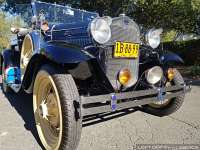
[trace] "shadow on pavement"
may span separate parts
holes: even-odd
[[[20,116],[21,116],[25,123],[24,126],[27,130],[31,131],[31,132],[42,149],[43,148],[38,136],[37,131],[35,125],[33,110],[32,103],[32,95],[29,95],[23,92],[19,93],[21,94],[13,94],[15,93],[7,94],[5,95],[10,103],[16,110]],[[125,116],[125,115],[133,113],[137,111],[141,111],[144,112],[144,110],[140,107],[134,107],[136,108],[132,108],[114,112],[108,113],[104,113],[96,115],[87,116],[83,118],[83,127],[85,127],[93,125],[107,121],[117,118]],[[185,81],[189,82],[192,85],[196,86],[200,86],[200,80],[189,80],[191,79]]]
[[[27,130],[31,132],[34,137],[42,149],[43,147],[39,139],[35,125],[33,110],[32,97],[33,96],[25,93],[26,92],[21,92],[18,94],[12,93],[12,92],[10,93],[5,95],[12,107],[14,107],[20,116],[21,116],[25,123],[24,126]],[[138,107],[134,108],[133,108],[115,112],[109,113],[105,113],[97,115],[88,116],[83,118],[83,127],[84,127],[96,124],[107,121],[112,119],[121,117],[131,113],[133,113],[140,109],[139,107],[137,108]]]
[[[109,113],[105,113],[96,115],[87,116],[83,118],[83,127],[91,126],[92,125],[103,122],[108,121],[112,119],[118,118],[126,115],[129,114],[133,113],[139,110],[141,110],[141,108],[139,107],[134,107],[136,108],[132,108],[119,111]]]
[[[32,95],[26,94],[25,92],[21,92],[18,94],[12,93],[12,92],[8,94],[4,94],[8,100],[10,104],[14,107],[20,116],[21,116],[25,123],[24,126],[28,131],[30,131],[36,140],[37,142],[41,147],[42,149],[42,145],[39,139],[35,125],[33,110],[32,101]]]
[[[146,113],[150,114],[148,113],[150,112],[146,112],[142,107],[134,107],[136,108],[128,109],[124,110],[110,113],[105,113],[96,115],[88,116],[84,117],[83,120],[83,127],[85,127],[99,123],[103,122],[116,118],[124,116],[128,114],[133,113],[137,111],[140,111]],[[185,80],[186,84],[190,84],[192,86],[200,86],[200,80],[186,79]]]

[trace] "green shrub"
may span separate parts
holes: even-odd
[[[177,54],[182,57],[185,62],[186,65],[191,65],[200,64],[200,40],[193,40],[189,41],[179,41],[167,42],[163,43],[164,49],[167,50],[171,51]]]
[[[200,65],[194,65],[193,67],[192,65],[191,71],[191,75],[195,76],[199,76],[200,74]]]
[[[173,41],[173,40],[175,37],[177,33],[175,30],[170,30],[172,31],[165,32],[162,37],[162,41],[165,42],[169,42]]]

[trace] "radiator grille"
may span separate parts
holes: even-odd
[[[119,17],[115,18],[112,20],[111,29],[111,33],[112,35],[110,41],[107,43],[105,44],[110,45],[116,44],[114,43],[118,41],[125,42],[129,42],[140,43],[140,31],[138,25],[132,20],[128,17],[126,16],[122,16],[124,17]]]
[[[115,43],[115,42],[119,41],[123,42],[140,43],[140,33],[138,25],[133,21],[129,18],[125,16],[121,17],[118,17],[113,19],[113,21],[111,25],[112,36],[110,41],[107,43],[105,44],[107,45],[105,51],[106,58],[105,63],[105,71],[108,78],[112,85],[115,89],[118,89],[120,85],[118,81],[117,80],[117,76],[120,69],[126,68],[130,69],[132,74],[132,79],[134,83],[136,83],[138,79],[139,63],[139,58],[135,59],[119,59],[113,58],[113,51]]]

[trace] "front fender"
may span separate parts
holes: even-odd
[[[41,66],[47,63],[53,64],[53,65],[62,67],[68,64],[71,66],[73,66],[72,64],[76,65],[75,66],[83,62],[87,62],[93,58],[96,58],[94,57],[85,51],[80,48],[69,45],[65,44],[67,43],[49,42],[44,42],[46,43],[41,43],[41,47],[37,49],[35,49],[35,51],[33,54],[33,55],[30,60],[24,75],[24,78],[22,84],[23,88],[27,91],[26,92],[30,93],[32,92],[33,82],[36,75]]]
[[[163,64],[169,63],[173,63],[171,62],[175,63],[184,64],[184,62],[182,58],[176,54],[172,52],[166,51],[160,58],[161,62],[165,63]]]
[[[2,68],[2,64],[4,60],[5,67],[10,66],[12,67],[19,66],[19,59],[18,61],[19,57],[19,52],[17,52],[13,50],[9,49],[5,49],[1,54],[1,66]]]
[[[48,59],[59,64],[71,64],[83,62],[87,61],[93,58],[95,58],[89,54],[85,51],[83,50],[79,47],[73,46],[65,43],[57,42],[48,42],[43,44],[42,43],[41,50],[40,48],[39,53],[43,55]]]

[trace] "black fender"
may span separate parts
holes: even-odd
[[[5,67],[9,66],[13,66],[14,65],[13,54],[12,50],[8,49],[5,49],[2,53],[2,62],[3,64],[4,61]],[[1,67],[2,65],[1,63]]]
[[[55,42],[49,42],[47,43],[43,43],[41,44],[41,48],[39,50],[35,49],[33,55],[30,60],[23,78],[22,85],[23,89],[25,89],[27,93],[31,93],[32,91],[33,86],[33,82],[38,72],[42,65],[47,64],[47,63],[58,67],[63,67],[63,71],[64,69],[69,70],[67,69],[72,70],[76,68],[80,68],[81,64],[85,63],[87,67],[86,66],[84,72],[89,72],[90,67],[86,64],[91,60],[95,59],[95,57],[91,55],[86,51],[81,49],[82,48],[72,46],[65,43]],[[37,48],[36,45],[35,48]]]
[[[2,75],[2,68],[3,60],[3,56],[1,52],[0,57],[0,75]]]
[[[2,71],[2,64],[4,60],[5,67],[9,67],[7,66],[14,67],[19,66],[19,52],[17,52],[11,49],[5,49],[1,54],[1,66],[0,64],[1,69],[0,67],[1,71]]]
[[[52,61],[48,60],[47,58],[40,54],[35,54],[35,56],[34,54],[29,62],[25,73],[24,76],[22,83],[22,88],[28,93],[32,93],[32,90],[35,78],[37,74],[37,73],[43,64],[44,65],[48,63],[51,63],[52,65]]]
[[[173,63],[184,64],[184,61],[181,57],[174,53],[169,51],[166,51],[162,56],[161,54],[160,61],[164,63],[162,64]]]
[[[28,93],[32,93],[34,82],[36,76],[41,67],[46,64],[50,64],[52,66],[56,68],[58,68],[58,70],[63,70],[63,72],[69,73],[75,78],[79,80],[85,80],[93,76],[99,76],[95,78],[98,78],[99,80],[100,81],[105,81],[104,84],[106,84],[106,87],[112,88],[109,84],[109,82],[105,75],[101,69],[96,59],[92,59],[88,61],[84,61],[79,63],[68,64],[64,64],[62,65],[55,62],[40,54],[35,54],[31,59],[27,67],[22,83],[22,88]]]
[[[66,42],[49,42],[42,44],[41,48],[38,53],[45,56],[48,59],[59,64],[67,64],[78,63],[90,60],[90,59],[94,58],[93,56],[88,53],[80,47],[79,47],[65,43]]]

